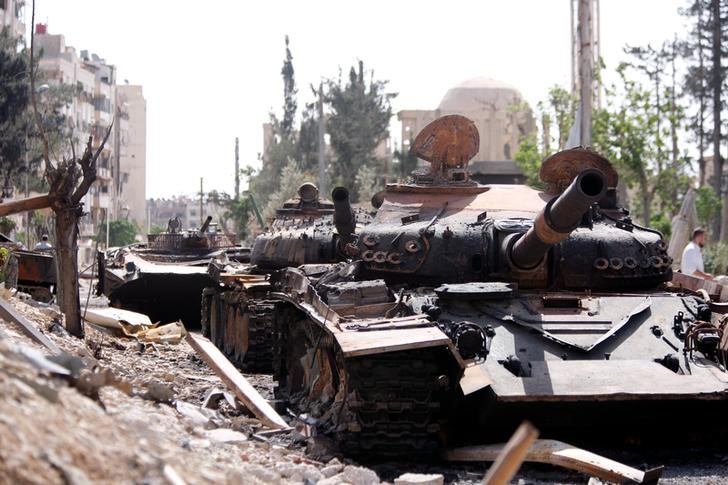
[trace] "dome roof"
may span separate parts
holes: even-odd
[[[504,82],[487,77],[476,77],[463,82],[448,90],[438,106],[439,111],[458,112],[479,111],[493,107],[504,108],[515,101],[523,100],[520,92],[513,86]]]

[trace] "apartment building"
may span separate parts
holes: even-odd
[[[24,19],[25,17],[25,0],[0,0],[0,27],[8,28],[10,33],[22,43],[25,37],[26,27]]]
[[[34,37],[39,59],[39,69],[43,74],[44,83],[75,86],[73,99],[63,109],[78,154],[83,150],[89,135],[93,136],[93,148],[98,148],[106,132],[113,123],[111,134],[97,162],[97,180],[83,200],[88,216],[83,218],[79,228],[80,259],[84,261],[93,257],[95,246],[93,238],[107,219],[111,221],[123,218],[131,219],[142,231],[146,225],[146,104],[141,86],[117,84],[116,67],[98,55],[85,50],[77,51],[74,47],[66,45],[64,35],[48,33],[46,24],[36,24]],[[56,156],[70,156],[70,146],[67,152]]]

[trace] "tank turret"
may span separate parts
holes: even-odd
[[[350,203],[348,190],[340,186],[332,191],[333,202],[319,196],[319,192],[315,185],[307,182],[299,187],[297,197],[289,200],[278,210],[268,230],[256,238],[251,254],[251,262],[261,269],[267,270],[306,264],[332,263],[346,259],[344,248],[354,237],[357,220],[367,221],[371,216],[361,211],[356,211],[358,219]]]
[[[409,184],[389,184],[380,198],[382,202],[372,223],[362,227],[354,242],[368,275],[382,277],[391,282],[452,283],[483,281],[509,281],[526,288],[562,287],[567,288],[612,289],[624,285],[634,288],[653,288],[671,278],[670,262],[661,233],[636,226],[625,211],[616,207],[615,192],[617,176],[609,161],[589,150],[575,149],[558,153],[544,162],[542,175],[549,190],[544,191],[521,185],[481,185],[471,180],[467,171],[469,159],[478,151],[478,135],[471,121],[460,115],[442,117],[424,128],[413,143],[412,152],[430,162],[430,168],[417,170]]]

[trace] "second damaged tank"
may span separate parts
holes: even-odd
[[[167,230],[159,234],[149,234],[147,244],[136,244],[101,252],[97,256],[100,276],[96,294],[104,294],[109,298],[111,306],[144,313],[154,322],[168,322],[181,320],[187,328],[200,328],[200,299],[203,289],[214,283],[208,272],[208,266],[212,260],[224,263],[232,261],[243,262],[249,260],[249,250],[236,244],[234,237],[218,230],[209,215],[199,228],[194,230],[184,230],[180,219],[176,217],[169,220]]]
[[[202,330],[235,364],[251,372],[271,373],[274,356],[274,337],[273,330],[274,302],[268,295],[271,288],[268,277],[273,272],[288,267],[297,267],[304,264],[319,265],[326,271],[329,264],[346,260],[345,247],[353,238],[357,223],[365,223],[371,218],[365,211],[355,210],[350,206],[346,189],[341,191],[333,202],[320,197],[317,187],[309,182],[299,186],[297,196],[287,201],[278,209],[269,229],[256,237],[251,251],[249,264],[211,264],[210,274],[215,283],[204,290],[202,309]]]
[[[338,226],[346,241],[343,249],[351,261],[284,268],[270,276],[267,299],[274,308],[274,323],[279,353],[275,363],[278,398],[350,453],[361,455],[407,455],[436,452],[447,442],[465,441],[475,432],[479,442],[504,439],[524,419],[531,419],[546,437],[582,441],[591,434],[620,441],[680,439],[708,430],[714,437],[725,431],[726,425],[711,418],[728,400],[728,375],[724,369],[728,340],[720,315],[712,314],[709,303],[691,294],[666,291],[673,270],[660,232],[636,224],[616,202],[617,173],[606,159],[587,149],[566,150],[548,158],[540,168],[546,191],[523,186],[479,185],[469,180],[467,163],[478,152],[479,138],[474,123],[460,116],[446,116],[428,125],[413,142],[413,153],[432,165],[413,174],[412,184],[391,184],[373,199],[379,210],[373,220],[352,236],[349,225]],[[344,199],[345,189],[334,189],[333,200]]]

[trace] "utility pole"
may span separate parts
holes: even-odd
[[[200,227],[202,227],[203,221],[203,200],[204,196],[203,185],[203,177],[201,177],[200,180],[200,194],[199,192],[200,198]]]
[[[580,93],[580,144],[583,146],[591,145],[592,125],[593,78],[593,73],[592,30],[591,26],[592,8],[592,0],[579,0],[578,9],[578,30],[580,43],[579,50],[579,71]]]
[[[317,104],[318,112],[318,157],[319,179],[319,189],[320,193],[325,194],[327,193],[327,182],[325,162],[325,123],[323,105],[323,82],[321,82],[318,91],[318,100]]]
[[[235,196],[235,200],[238,200],[240,195],[240,178],[239,155],[239,139],[237,136],[235,139],[235,193],[234,191]]]

